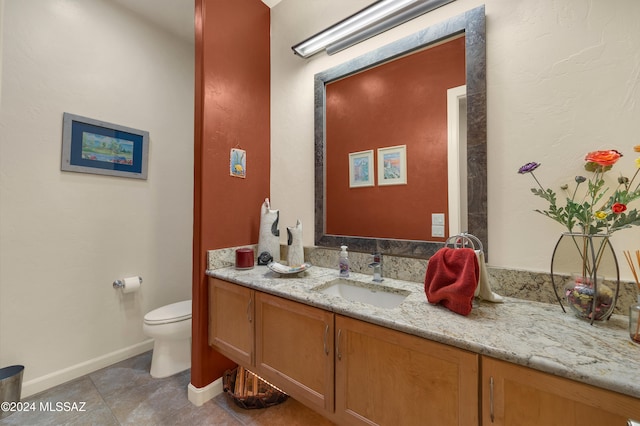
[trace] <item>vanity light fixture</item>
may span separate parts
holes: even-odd
[[[309,57],[324,50],[331,55],[430,11],[456,0],[381,0],[316,34],[292,47],[294,53],[304,58]]]

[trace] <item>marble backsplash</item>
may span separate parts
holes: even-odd
[[[505,296],[557,305],[557,309],[560,309],[552,286],[550,273],[546,272],[537,272],[487,266],[492,291],[496,293]],[[383,259],[383,276],[412,282],[423,283],[428,261],[423,259],[385,255]],[[320,247],[305,247],[305,260],[313,265],[328,268],[337,268],[339,250]],[[238,247],[210,250],[208,254],[208,269],[216,269],[235,265],[235,251]],[[636,285],[632,282],[621,281],[618,299],[616,304],[615,313],[627,315],[629,306],[636,302]],[[372,261],[372,255],[367,253],[349,252],[350,267],[352,271],[365,274],[372,274],[372,269],[368,266]],[[281,259],[286,259],[287,245],[281,245]],[[242,247],[257,249],[257,245],[247,245]]]

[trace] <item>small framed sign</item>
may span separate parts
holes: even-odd
[[[63,118],[62,153],[61,170],[66,171],[107,175],[143,179],[147,179],[149,140],[149,132],[97,120],[68,113],[64,113]]]
[[[238,148],[233,148],[230,152],[230,175],[234,177],[246,178],[246,151]]]

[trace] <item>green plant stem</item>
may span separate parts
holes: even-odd
[[[575,197],[577,193],[578,188],[582,182],[577,182],[577,184],[576,185],[572,196],[571,199],[572,203],[575,199]]]
[[[638,174],[639,171],[640,173],[640,168],[638,168],[634,174],[632,178],[629,182],[628,184],[628,188],[630,188],[633,182]],[[634,192],[638,190],[640,187],[640,182],[639,182],[634,191]]]
[[[587,263],[586,259],[587,251],[587,236],[583,234],[582,235],[571,235],[572,240],[582,260],[582,269],[581,273],[584,278],[586,272],[589,272],[589,277],[591,274],[591,270],[590,272]],[[583,239],[582,249],[576,239],[576,238],[579,236]]]
[[[543,192],[546,192],[544,188],[540,183],[533,172],[532,170],[530,173],[531,175],[534,179],[540,188]]]
[[[601,242],[597,252],[594,267],[594,271],[597,271],[598,268],[603,256],[604,252],[605,245],[609,244],[608,238],[603,237],[603,241]]]
[[[572,240],[582,260],[582,269],[581,273],[583,277],[594,278],[595,274],[596,274],[604,254],[605,247],[608,243],[608,240],[606,236],[601,236],[602,241],[599,246],[596,252],[592,254],[589,246],[594,244],[593,237],[584,234],[582,235],[572,235]],[[578,237],[582,238],[582,248],[576,239]]]

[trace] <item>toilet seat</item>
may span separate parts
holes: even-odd
[[[192,316],[192,304],[191,300],[184,301],[175,303],[161,307],[151,311],[144,316],[144,323],[150,325],[157,325],[173,323],[188,320],[190,320]]]

